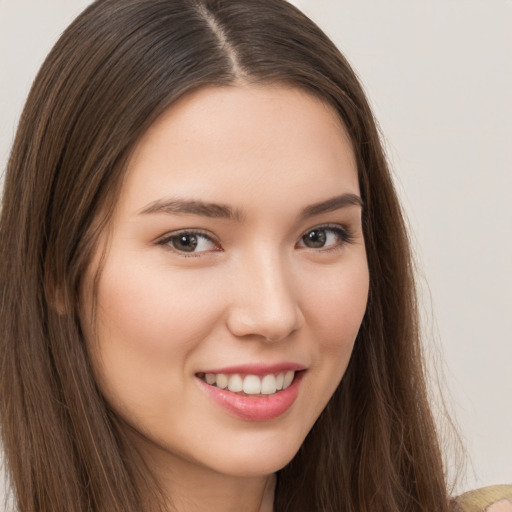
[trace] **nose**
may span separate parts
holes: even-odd
[[[240,267],[231,277],[232,299],[228,314],[227,325],[231,333],[239,337],[259,337],[268,342],[275,342],[283,340],[302,326],[304,319],[297,295],[292,273],[278,256],[255,257],[240,263]]]

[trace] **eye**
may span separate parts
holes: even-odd
[[[213,241],[211,237],[201,232],[191,231],[181,231],[169,235],[159,241],[158,244],[167,246],[180,253],[186,253],[191,254],[219,250],[218,244]]]
[[[350,243],[352,239],[351,234],[346,229],[339,226],[320,226],[307,231],[301,238],[298,246],[314,249],[332,249],[341,246],[345,243]]]

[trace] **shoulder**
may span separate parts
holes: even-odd
[[[493,485],[495,486],[486,487],[470,491],[458,496],[455,500],[455,512],[512,512],[512,485]]]

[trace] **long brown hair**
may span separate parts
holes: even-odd
[[[447,509],[447,494],[439,445],[428,401],[418,331],[416,296],[407,234],[373,116],[359,82],[346,60],[318,27],[285,0],[98,0],[83,12],[64,33],[43,64],[26,103],[8,165],[0,227],[0,383],[1,431],[9,475],[20,512],[134,512],[151,507],[142,503],[141,479],[115,418],[96,386],[80,324],[82,279],[88,267],[99,233],[107,226],[131,149],[148,127],[173,101],[195,88],[236,83],[289,83],[321,98],[337,110],[350,135],[357,158],[360,187],[364,202],[363,225],[370,275],[370,291],[367,310],[344,378],[294,459],[279,472],[275,498],[275,511],[441,512]]]

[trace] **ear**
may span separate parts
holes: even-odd
[[[59,315],[65,315],[69,313],[71,309],[70,305],[69,296],[65,289],[64,285],[58,285],[53,281],[47,280],[44,287],[46,301],[48,305],[49,309],[51,309]]]

